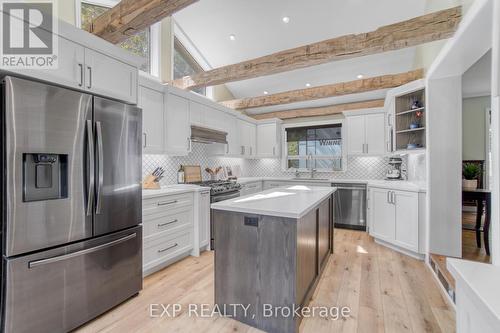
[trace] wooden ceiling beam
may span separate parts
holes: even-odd
[[[283,51],[235,64],[225,66],[172,81],[171,84],[181,89],[193,89],[206,86],[216,85],[294,70],[340,60],[376,54],[389,51],[397,50],[451,37],[456,30],[461,19],[461,6],[428,14],[390,25],[384,26],[374,31],[358,34],[351,34]]]
[[[319,116],[326,116],[330,115],[339,114],[345,111],[364,109],[373,108],[379,108],[384,106],[384,99],[379,99],[377,100],[373,100],[341,104],[334,105],[322,107],[308,108],[279,111],[259,114],[249,115],[253,118],[258,120],[274,118],[284,119],[282,120],[297,118]]]
[[[114,44],[120,43],[135,34],[156,23],[178,11],[198,1],[199,0],[121,0],[118,4],[103,14],[93,20],[90,28],[90,32]]]
[[[423,69],[416,70],[403,73],[386,75],[358,80],[327,85],[296,90],[273,94],[219,102],[227,107],[238,110],[300,102],[325,98],[366,92],[397,87],[407,83],[413,81],[423,78]]]

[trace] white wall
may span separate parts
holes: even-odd
[[[500,213],[499,209],[500,205],[500,130],[500,43],[500,1],[494,1],[493,20],[492,55],[492,66],[493,70],[492,81],[492,137],[492,172],[493,176],[492,197],[492,209],[491,236],[492,240],[491,245],[492,261],[494,265],[500,265]]]
[[[491,106],[491,96],[486,96],[484,97],[479,97],[463,99],[462,110],[462,155],[463,160],[486,160],[486,112]]]
[[[428,200],[429,248],[430,253],[454,257],[461,257],[462,251],[461,211],[462,147],[461,143],[462,133],[462,92],[461,75],[458,76],[433,80],[428,80],[426,90],[428,109],[427,113],[428,173]]]

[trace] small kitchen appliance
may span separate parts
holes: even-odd
[[[401,174],[401,169],[402,161],[401,157],[390,157],[388,163],[389,167],[386,174],[386,179],[389,180],[401,180],[402,172]]]

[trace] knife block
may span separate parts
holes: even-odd
[[[146,176],[142,183],[143,188],[146,189],[160,189],[160,185],[159,182],[156,182],[157,177],[152,175],[147,175],[149,176]]]

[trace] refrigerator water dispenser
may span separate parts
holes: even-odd
[[[23,154],[23,187],[24,191],[23,202],[50,200],[57,199],[67,198],[67,188],[68,180],[67,165],[68,155],[64,154],[29,153]]]

